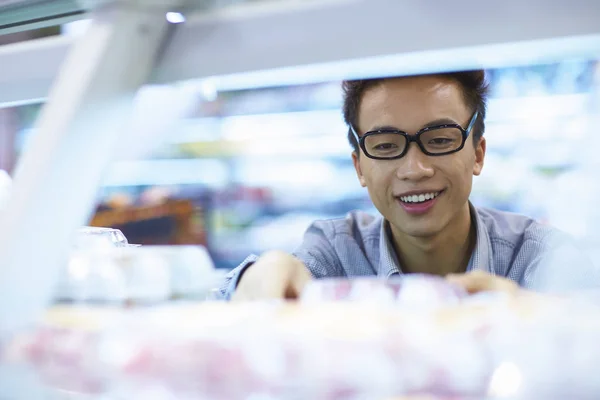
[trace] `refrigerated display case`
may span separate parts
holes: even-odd
[[[600,60],[600,38],[597,2],[507,2],[482,5],[476,1],[444,2],[433,8],[419,1],[348,1],[260,2],[189,15],[184,25],[168,26],[164,15],[183,4],[176,1],[149,4],[122,0],[97,11],[87,33],[81,38],[54,38],[0,48],[0,103],[17,104],[33,99],[46,99],[38,124],[38,131],[21,160],[15,175],[13,195],[4,212],[0,234],[0,326],[4,335],[32,325],[48,306],[71,233],[90,216],[97,187],[113,150],[130,134],[126,120],[140,100],[134,96],[142,84],[171,85],[167,96],[186,96],[190,85],[218,91],[289,84],[313,83],[357,77],[396,75],[483,67],[492,68],[537,63],[550,63],[568,58]],[[283,394],[292,396],[298,387],[339,398],[345,395],[403,395],[408,388],[440,394],[484,394],[479,391],[451,391],[419,386],[393,387],[391,378],[400,371],[386,363],[389,357],[405,366],[419,361],[432,342],[446,349],[456,336],[436,335],[439,320],[453,324],[465,316],[468,328],[450,333],[484,334],[495,327],[532,328],[515,349],[505,342],[515,358],[522,354],[533,370],[528,370],[531,387],[546,395],[543,384],[546,370],[528,362],[544,352],[518,352],[532,343],[541,344],[535,350],[560,349],[557,343],[589,343],[591,347],[599,329],[588,316],[598,315],[594,305],[585,308],[586,314],[560,313],[570,324],[561,330],[548,305],[541,314],[558,334],[540,343],[547,331],[534,329],[539,319],[528,320],[528,300],[524,300],[524,320],[535,323],[486,325],[470,324],[468,310],[450,310],[424,323],[418,316],[393,311],[376,314],[357,305],[312,310],[297,304],[289,314],[269,305],[245,308],[221,304],[198,311],[148,309],[143,313],[103,310],[98,314],[61,314],[46,327],[25,338],[14,357],[40,356],[42,369],[76,385],[63,390],[104,389],[106,373],[123,393],[151,388],[159,381],[165,398],[171,395],[168,388],[193,382],[196,377],[178,373],[189,372],[194,360],[163,364],[175,368],[164,373],[176,381],[160,381],[160,365],[138,360],[168,360],[174,354],[206,355],[216,363],[201,364],[209,378],[238,378],[245,393],[232,393],[232,398],[271,395],[264,382],[283,382]],[[306,347],[325,351],[331,366],[348,366],[324,382],[308,368],[319,363],[319,352],[290,351],[288,361],[306,354],[306,373],[281,377],[281,352],[274,351],[260,329],[285,343],[294,343],[303,327],[311,328]],[[399,349],[393,346],[396,338],[376,357],[360,345],[373,340],[381,346],[390,320],[401,331],[403,321],[410,321],[410,339],[423,339],[418,346]],[[491,375],[478,390],[493,381],[499,368],[503,382],[522,379],[517,366],[492,357]],[[364,376],[371,361],[389,375],[374,377],[359,388],[347,386],[353,377]],[[122,351],[144,336],[153,347],[124,359]],[[95,336],[93,328],[99,328],[100,338],[117,347],[77,347]],[[570,361],[584,370],[592,364],[580,346]],[[593,379],[580,375],[586,391],[582,396],[598,395]],[[476,310],[491,318],[505,303],[501,301]],[[114,314],[119,322],[109,326],[131,328],[114,332],[94,318],[113,320]],[[179,346],[178,338],[191,333],[194,352]],[[461,349],[478,359],[483,355],[466,342]],[[428,352],[426,360],[459,360],[453,352],[445,359]],[[545,358],[544,367],[559,365],[560,357]],[[557,380],[551,388],[562,387],[569,394],[569,382]],[[55,371],[44,361],[65,360]],[[124,366],[133,375],[133,381],[122,381]],[[458,381],[469,386],[477,381],[471,375]],[[444,384],[448,384],[447,370],[437,370]],[[78,359],[87,348],[94,357]],[[158,336],[143,335],[161,326]],[[114,357],[97,363],[97,354]],[[81,381],[72,379],[76,370],[82,372]],[[58,75],[55,86],[48,92],[49,82]],[[360,321],[348,317],[362,311]],[[397,352],[416,356],[404,360]],[[256,321],[262,319],[270,322],[257,327]],[[430,375],[416,375],[417,383]],[[514,321],[511,312],[500,314]],[[359,322],[376,318],[373,324]],[[188,330],[192,321],[202,321]],[[338,325],[326,321],[347,321]],[[250,372],[245,360],[253,363]],[[247,341],[248,336],[262,345]]]

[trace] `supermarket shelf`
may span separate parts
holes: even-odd
[[[2,219],[0,285],[3,296],[0,302],[1,329],[10,330],[28,323],[42,311],[52,296],[52,291],[75,229],[84,224],[93,208],[99,182],[121,137],[120,129],[133,110],[134,98],[141,85],[146,82],[168,32],[164,14],[171,3],[165,1],[162,13],[158,7],[155,14],[143,13],[124,4],[114,9],[105,10],[69,54],[37,123],[39,132],[22,156],[15,172],[13,190]],[[26,79],[38,77],[35,70],[23,64],[9,65],[9,69],[25,68],[30,74]],[[35,243],[36,252],[28,248],[28,243]],[[29,61],[44,64],[43,58]],[[30,276],[37,276],[36,281],[31,281]]]
[[[0,35],[58,25],[84,18],[87,11],[82,5],[83,1],[73,0],[63,0],[59,1],[47,0],[5,0],[0,3]]]
[[[434,8],[427,3],[407,0],[351,0],[258,2],[189,15],[186,23],[176,27],[150,82],[162,84],[191,80],[204,84],[207,79],[218,90],[327,81],[346,78],[431,72],[435,70],[452,70],[484,67],[488,68],[552,62],[570,58],[600,59],[600,3],[594,0],[548,2],[544,0],[491,2],[484,7],[477,0],[463,0],[452,2],[438,2]],[[77,39],[69,38],[65,41],[23,43],[0,48],[0,105],[45,98],[67,49]],[[397,40],[390,40],[390,33],[397,34]]]
[[[305,136],[320,137],[327,135],[332,135],[336,136],[347,129],[344,123],[340,108],[331,110],[321,110],[231,116],[219,118],[197,118],[184,120],[179,123],[181,133],[173,133],[166,141],[171,144],[190,143],[202,141],[227,140],[234,142],[239,141],[255,141]]]
[[[115,163],[109,168],[102,183],[103,186],[132,186],[186,184],[204,184],[210,187],[224,187],[228,182],[228,169],[224,162],[219,160],[203,159],[163,159],[157,160],[123,161]]]
[[[148,220],[167,217],[177,217],[187,219],[194,211],[194,206],[190,201],[184,200],[173,200],[163,204],[139,207],[106,210],[97,212],[92,219],[90,225],[100,227],[108,227],[133,223]]]
[[[150,128],[134,126],[131,136],[144,141],[148,153],[157,148],[168,149],[171,158],[174,152],[186,158],[200,157],[204,160],[184,159],[165,159],[134,161],[135,155],[121,145],[124,161],[113,165],[106,175],[105,186],[115,186],[199,183],[214,187],[222,186],[227,174],[217,158],[241,157],[250,158],[308,159],[348,160],[350,148],[346,140],[346,128],[339,109],[320,110],[216,117],[177,119],[171,122],[162,121],[172,128],[149,144]],[[587,112],[594,112],[594,96],[591,92],[574,94],[490,99],[488,106],[487,128],[488,136],[498,131],[496,147],[526,138],[537,139],[561,136],[564,128],[557,129],[557,122],[575,117],[579,118]],[[548,121],[551,126],[543,127],[539,121]],[[522,128],[515,131],[514,126]],[[141,144],[132,143],[141,148]],[[532,124],[531,128],[523,129]]]
[[[56,36],[7,45],[0,46],[0,106],[4,107],[43,102],[47,97],[54,79],[58,76],[59,69],[66,58],[68,52],[74,42],[74,37]]]
[[[341,172],[334,173],[332,169],[346,165],[351,169],[352,181],[354,181],[354,171],[350,162],[349,147],[343,155],[326,157],[320,155],[311,157],[282,155],[276,157],[250,156],[244,153],[244,158],[236,158],[235,166],[222,159],[162,159],[131,161],[123,161],[115,163],[109,168],[101,184],[105,187],[114,187],[160,185],[184,185],[189,184],[202,185],[212,189],[221,189],[229,185],[233,181],[247,182],[251,185],[274,184],[281,186],[295,187],[299,185],[318,185],[319,182],[329,184],[332,180],[340,177]],[[294,176],[292,182],[289,176]]]
[[[144,245],[157,243],[182,244],[206,244],[206,236],[205,227],[203,221],[200,229],[195,228],[194,219],[202,213],[190,200],[166,200],[163,204],[146,205],[108,209],[97,212],[90,222],[90,226],[105,227],[118,227],[132,243]],[[155,224],[163,229],[148,228]],[[172,230],[164,228],[172,225]]]
[[[441,69],[445,70],[522,65],[540,62],[551,62],[571,57],[600,58],[600,3],[594,0],[548,2],[544,0],[487,2],[484,7],[476,0],[431,3],[406,0],[328,0],[302,6],[300,1],[280,1],[278,6],[246,8],[224,10],[190,17],[186,26],[176,31],[169,46],[156,71],[154,82],[167,83],[183,80],[213,77],[216,88],[225,89],[324,81],[346,78],[430,72]]]
[[[204,160],[184,159],[131,160],[123,149],[125,161],[114,164],[108,172],[105,185],[112,186],[201,183],[217,187],[222,185],[227,174],[217,158],[239,157],[254,158],[271,157],[293,159],[316,159],[347,160],[350,148],[346,140],[346,128],[339,109],[232,116],[220,118],[214,117],[175,120],[168,124],[172,128],[147,149],[149,153],[158,146],[175,152],[187,158],[202,157]],[[552,128],[539,132],[540,121],[550,121],[551,126],[559,121],[580,116],[587,111],[594,112],[594,95],[587,93],[563,95],[491,99],[488,106],[487,131],[490,135],[499,130],[502,141],[495,144],[508,143],[528,137],[535,139],[554,137],[563,133],[561,129]],[[149,127],[144,126],[140,133],[131,135],[148,142]],[[536,129],[507,129],[507,125],[524,127],[535,122]],[[136,154],[128,154],[134,158]]]
[[[264,145],[276,146],[272,139],[293,138],[323,138],[326,142],[331,136],[342,145],[332,147],[326,143],[328,149],[346,152],[348,148],[345,142],[346,127],[340,109],[228,116],[220,118],[210,117],[181,120],[178,124],[179,129],[164,139],[168,144],[187,144],[190,149],[197,148],[196,155],[219,155],[216,142],[222,139],[230,143],[223,151],[222,155],[245,153],[262,155],[271,153]],[[576,94],[520,97],[506,98],[493,98],[488,101],[488,114],[486,120],[487,124],[519,122],[535,119],[566,118],[579,115],[587,110],[592,111],[594,99],[592,93],[580,93]],[[234,146],[237,141],[245,144],[242,146]],[[297,149],[290,149],[292,154],[297,154]],[[251,149],[254,142],[256,149]],[[325,151],[326,155],[331,151]]]

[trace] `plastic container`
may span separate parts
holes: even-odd
[[[308,284],[301,295],[301,301],[308,304],[331,301],[357,302],[364,304],[375,304],[381,306],[391,306],[411,309],[418,308],[432,308],[457,304],[468,295],[461,287],[450,284],[442,278],[436,276],[422,275],[407,275],[386,280],[378,278],[328,279],[315,280]]]
[[[218,285],[217,279],[220,275],[216,273],[211,259],[205,248],[200,246],[113,246],[105,242],[106,246],[94,246],[73,251],[60,281],[57,292],[57,300],[65,302],[107,304],[154,304],[177,298],[204,300],[210,293],[212,288]],[[108,236],[100,235],[103,241]]]

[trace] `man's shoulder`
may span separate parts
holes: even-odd
[[[508,245],[517,246],[523,245],[527,242],[532,241],[542,244],[555,239],[557,235],[560,235],[560,231],[548,225],[542,223],[531,217],[517,213],[488,208],[482,208],[476,207],[478,219],[485,227],[492,242],[497,241],[502,242]]]
[[[321,230],[326,236],[330,237],[340,235],[350,235],[354,237],[363,236],[379,235],[382,221],[382,216],[376,216],[366,212],[358,210],[348,212],[343,218],[324,219],[314,221],[312,227]]]
[[[567,293],[573,290],[592,288],[597,289],[600,285],[600,269],[578,245],[576,239],[570,235],[556,228],[540,223],[532,218],[517,214],[487,209],[478,209],[479,220],[484,222],[488,231],[495,262],[494,270],[517,282],[523,287],[536,290],[558,293]]]

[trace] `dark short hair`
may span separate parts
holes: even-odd
[[[474,71],[466,71],[420,75],[418,76],[434,76],[454,81],[461,86],[465,103],[473,112],[478,111],[478,116],[473,129],[472,135],[475,145],[483,135],[485,129],[484,118],[485,120],[488,88],[483,69]],[[342,82],[343,96],[343,116],[346,123],[349,127],[352,126],[357,130],[359,108],[365,91],[388,79],[402,78],[400,77],[390,77],[386,78],[382,78],[355,80],[350,80]],[[358,144],[350,129],[348,131],[348,140],[353,149],[358,153]]]

